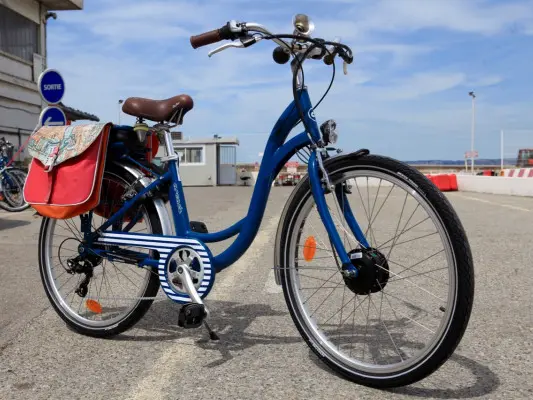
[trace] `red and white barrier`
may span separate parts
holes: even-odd
[[[458,183],[456,174],[440,174],[438,175],[425,175],[442,191],[458,191]]]
[[[533,168],[516,168],[514,169],[506,169],[502,170],[502,172],[501,176],[505,177],[522,178],[533,178]]]
[[[487,174],[482,176],[466,174],[451,174],[425,175],[442,191],[460,191],[508,195],[533,197],[533,179],[521,179],[524,178],[533,178],[533,168],[523,168],[514,170],[506,170],[506,175],[496,176],[490,176]]]

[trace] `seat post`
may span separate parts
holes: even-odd
[[[167,157],[169,160],[173,159],[177,159],[177,155],[173,146],[172,142],[172,138],[170,130],[168,128],[164,130],[164,137],[167,155]]]
[[[178,156],[173,147],[172,142],[172,137],[171,135],[170,128],[177,125],[169,125],[165,123],[158,123],[153,127],[158,133],[163,133],[163,137],[165,148],[167,155],[161,158],[161,161],[171,161],[178,160]]]

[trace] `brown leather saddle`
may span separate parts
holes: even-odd
[[[135,97],[131,97],[125,100],[122,109],[124,113],[140,118],[146,119],[157,122],[168,122],[182,124],[184,115],[193,108],[193,101],[191,97],[185,94],[182,94],[165,100],[157,100]]]

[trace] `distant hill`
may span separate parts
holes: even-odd
[[[413,165],[464,165],[466,161],[462,160],[418,160],[416,161],[405,161],[405,163]],[[475,164],[480,165],[490,165],[499,166],[501,163],[501,159],[475,159]],[[504,158],[504,165],[512,165],[512,166],[516,165],[516,158]],[[470,165],[470,158],[468,162]]]

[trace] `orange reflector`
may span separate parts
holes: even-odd
[[[86,300],[86,305],[87,309],[94,313],[98,314],[102,313],[102,307],[99,302],[91,299],[87,299],[89,300]]]
[[[304,245],[303,254],[305,260],[309,262],[310,261],[312,261],[315,255],[316,251],[316,242],[314,237],[313,236],[309,236],[306,240]]]

